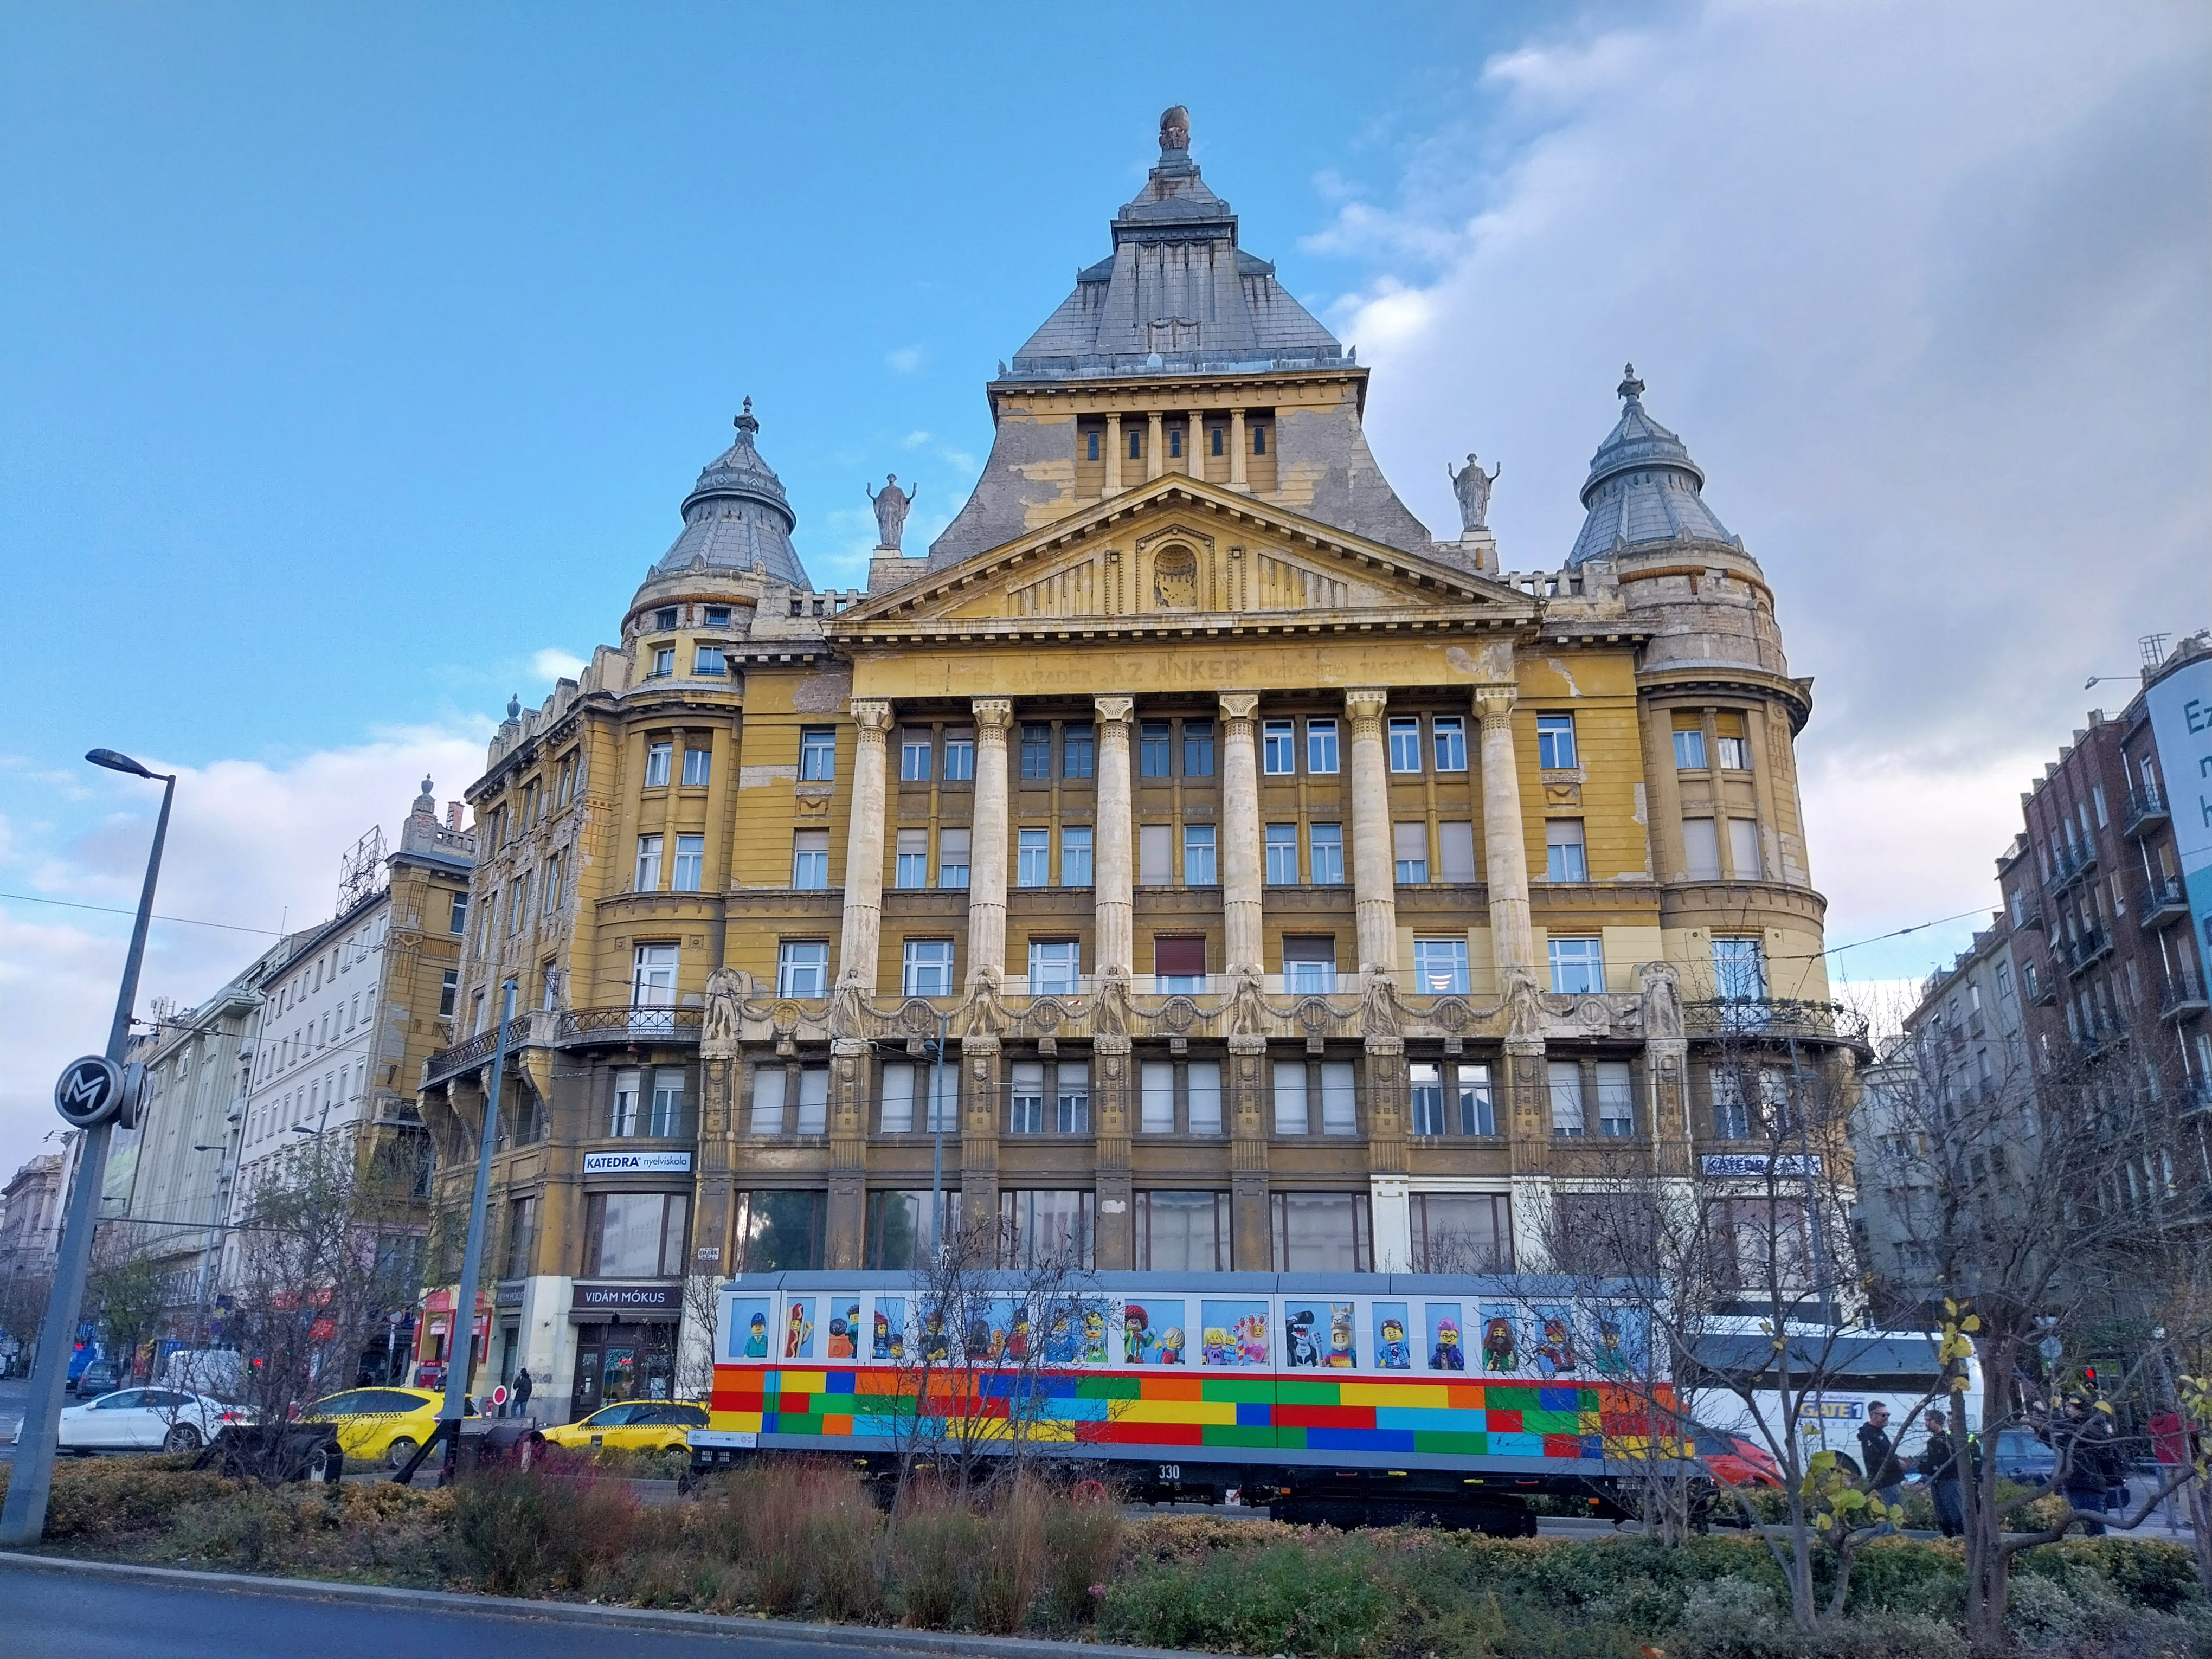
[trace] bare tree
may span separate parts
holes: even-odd
[[[1869,1134],[1897,1256],[1881,1288],[1893,1304],[1912,1307],[1943,1344],[1952,1388],[1965,1390],[1970,1359],[1982,1376],[1980,1420],[1956,1413],[1948,1429],[1958,1468],[1968,1572],[1966,1626],[1977,1653],[2001,1652],[2012,1562],[2074,1527],[2133,1528],[2184,1488],[2195,1516],[2206,1520],[2201,1456],[2180,1456],[2122,1513],[2107,1512],[2100,1494],[2116,1470],[2147,1459],[2151,1418],[2162,1415],[2185,1441],[2205,1426],[2204,1348],[2212,1309],[2205,1249],[2206,1189],[2192,1179],[2172,1105],[2130,1065],[2073,1054],[1993,1078],[1966,1066],[1964,1047],[1937,1021],[1890,1047],[1870,1078]],[[2046,1479],[2018,1487],[2002,1482],[2007,1450],[2034,1437],[2050,1445],[2057,1462]],[[2026,1525],[2029,1509],[2055,1493],[2067,1500],[2066,1512],[2047,1524]],[[2201,1523],[2195,1534],[2200,1575],[2212,1589],[2212,1540]]]
[[[169,1275],[146,1250],[136,1228],[126,1223],[111,1223],[100,1227],[95,1237],[93,1263],[87,1284],[83,1313],[94,1322],[104,1343],[119,1358],[125,1383],[133,1378],[138,1350],[158,1328],[170,1298]]]

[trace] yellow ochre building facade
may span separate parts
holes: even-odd
[[[1743,1129],[1716,1105],[1702,1056],[1717,996],[1773,1004],[1769,1029],[1847,1066],[1849,1044],[1799,1006],[1828,997],[1793,752],[1810,684],[1789,674],[1765,575],[1708,508],[1687,450],[1645,412],[1632,369],[1583,491],[1587,523],[1556,569],[1501,573],[1479,466],[1458,473],[1462,533],[1440,542],[1397,499],[1361,433],[1368,374],[1237,241],[1236,217],[1202,181],[1176,110],[1145,190],[1113,220],[1113,250],[988,386],[995,442],[971,498],[923,557],[900,548],[906,497],[887,483],[866,591],[817,592],[790,546],[795,516],[745,415],[683,505],[684,528],[587,668],[533,711],[513,702],[472,788],[477,852],[456,1036],[422,1073],[451,1257],[466,1211],[503,979],[517,983],[482,1314],[495,1371],[526,1365],[555,1415],[682,1385],[687,1285],[750,1267],[904,1267],[929,1243],[939,1182],[954,1222],[997,1213],[1018,1255],[1070,1248],[1100,1268],[1342,1271],[1533,1265],[1555,1191],[1628,1142],[1688,1177]]]

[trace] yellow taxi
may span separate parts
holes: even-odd
[[[544,1429],[542,1437],[548,1443],[562,1447],[644,1451],[688,1449],[688,1431],[708,1426],[708,1413],[705,1407],[662,1400],[646,1400],[609,1405],[576,1422]]]
[[[395,1468],[402,1466],[435,1428],[444,1396],[428,1389],[396,1387],[375,1387],[349,1390],[316,1401],[301,1415],[301,1421],[333,1425],[340,1445],[348,1460],[384,1461]],[[464,1407],[466,1416],[476,1416],[472,1402]]]

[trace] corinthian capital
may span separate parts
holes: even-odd
[[[979,729],[979,737],[1003,737],[1012,722],[1012,707],[1011,698],[980,698],[973,700],[971,706]]]
[[[881,735],[889,730],[893,720],[892,703],[886,699],[854,699],[849,705],[853,719],[863,732]]]

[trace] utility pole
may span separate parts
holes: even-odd
[[[453,1344],[449,1352],[440,1428],[447,1437],[447,1468],[456,1467],[464,1407],[475,1359],[476,1300],[487,1214],[490,1168],[497,1133],[507,1040],[517,988],[516,981],[509,977],[501,985],[502,1006],[496,1028],[491,1075],[486,1098],[469,1225],[459,1283],[456,1288],[453,1314]]]

